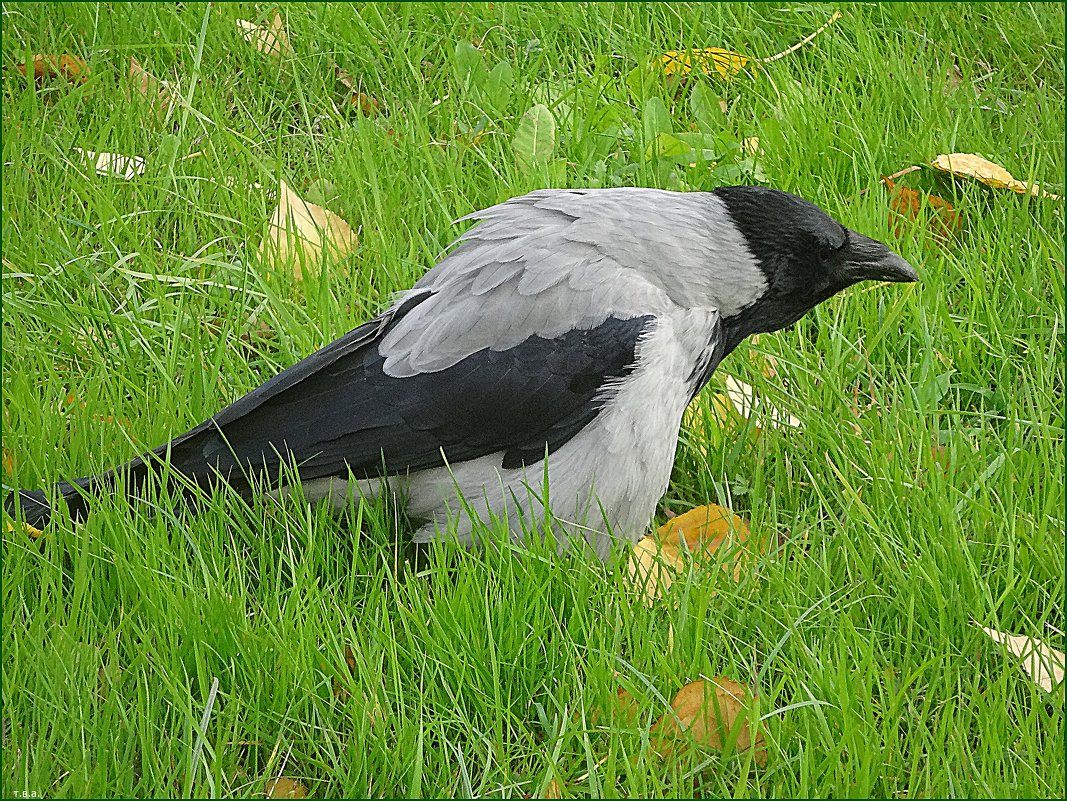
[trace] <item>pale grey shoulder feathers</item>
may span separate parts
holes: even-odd
[[[539,190],[461,218],[481,221],[457,239],[453,250],[415,285],[410,292],[434,292],[386,336],[380,347],[388,373],[398,376],[443,369],[482,348],[506,349],[532,336],[557,337],[571,329],[598,325],[609,316],[663,315],[678,309],[715,309],[726,318],[755,301],[766,288],[766,281],[721,200],[708,193],[680,193],[649,189],[620,188],[592,190]]]

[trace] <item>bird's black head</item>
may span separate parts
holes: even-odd
[[[774,331],[791,325],[820,303],[851,285],[866,280],[909,282],[919,280],[916,272],[905,260],[891,251],[882,243],[846,228],[816,206],[787,192],[763,187],[739,186],[719,188],[713,193],[726,204],[731,219],[743,235],[767,282],[767,289],[758,300],[727,321],[732,348],[751,333]]]

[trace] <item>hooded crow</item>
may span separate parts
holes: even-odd
[[[126,492],[137,495],[151,473],[175,472],[204,490],[227,483],[247,498],[257,487],[284,494],[295,470],[305,497],[344,506],[353,491],[372,497],[386,486],[404,501],[407,516],[419,524],[414,541],[424,542],[449,529],[467,546],[476,541],[474,517],[505,519],[516,540],[542,527],[549,511],[560,547],[577,539],[605,558],[613,536],[630,541],[642,537],[670,478],[683,412],[722,361],[747,335],[786,328],[833,294],[863,280],[915,282],[913,267],[881,243],[848,229],[807,201],[775,189],[740,186],[693,194],[636,188],[536,191],[462,218],[477,220],[446,256],[382,314],[299,362],[169,443],[107,473],[57,484],[53,495],[79,520],[95,495],[114,491],[118,476]],[[49,494],[36,489],[9,497],[6,505],[35,527],[46,525],[52,513]]]

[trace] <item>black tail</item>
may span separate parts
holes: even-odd
[[[144,485],[150,472],[151,454],[131,462],[116,470],[97,476],[92,476],[76,479],[72,482],[59,482],[50,490],[18,490],[10,494],[4,501],[5,510],[13,518],[21,518],[25,523],[40,530],[48,525],[57,510],[53,507],[52,502],[65,504],[71,520],[78,522],[86,518],[93,498],[115,492],[119,473],[123,478],[123,484],[129,496],[134,497]]]
[[[220,434],[207,424],[203,424],[171,442],[106,473],[58,483],[50,490],[15,490],[5,498],[4,507],[8,514],[38,529],[46,527],[56,512],[52,501],[65,504],[72,520],[81,521],[86,517],[94,498],[116,492],[120,484],[131,500],[139,496],[150,475],[160,476],[167,474],[186,500],[192,499],[198,487],[207,490],[220,483],[228,483],[247,497],[251,486],[247,477],[238,470],[228,470],[224,476],[204,458],[204,448],[209,442],[222,441]]]
[[[94,480],[90,478],[76,479],[74,483],[62,482],[56,485],[51,494],[43,490],[18,490],[13,492],[5,499],[4,508],[12,518],[21,518],[25,523],[38,529],[43,529],[50,521],[55,511],[51,503],[53,499],[65,503],[73,520],[82,520],[88,511],[87,501],[82,491],[92,491]]]

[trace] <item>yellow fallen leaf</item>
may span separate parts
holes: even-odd
[[[751,62],[758,64],[769,64],[795,52],[809,43],[842,16],[841,12],[835,11],[825,24],[799,42],[780,52],[765,58],[750,57],[720,48],[707,48],[676,51],[668,51],[660,57],[660,66],[665,76],[687,76],[695,69],[707,75],[717,72],[724,80],[730,80],[738,74]]]
[[[612,720],[621,725],[631,727],[637,724],[640,714],[640,706],[635,698],[623,687],[617,689],[611,712]]]
[[[940,171],[961,177],[972,178],[990,187],[1000,189],[1005,188],[1020,194],[1025,194],[1048,199],[1058,200],[1061,196],[1042,190],[1038,184],[1029,185],[1014,178],[1011,173],[999,165],[975,154],[954,153],[939,155],[931,162],[931,166]]]
[[[637,726],[641,712],[641,706],[637,699],[628,691],[620,685],[604,706],[593,706],[587,710],[590,725],[594,727],[603,725],[616,727],[633,728]],[[616,671],[614,675],[616,679],[621,679],[621,674]],[[579,720],[577,711],[574,720]]]
[[[265,261],[271,261],[279,266],[286,265],[292,266],[296,280],[302,280],[302,267],[316,264],[324,254],[331,258],[338,259],[355,250],[358,241],[355,233],[342,218],[330,211],[300,198],[285,182],[280,181],[278,196],[279,204],[270,221],[268,234],[259,247],[259,257]]]
[[[27,523],[24,522],[20,524],[22,532],[33,539],[37,539],[43,536],[43,531]],[[8,533],[14,533],[18,531],[18,527],[10,521],[5,521],[5,531]]]
[[[1065,656],[1063,652],[1052,648],[1040,640],[1020,635],[1009,634],[987,627],[981,627],[982,631],[997,643],[1004,645],[1010,653],[1022,660],[1020,664],[1033,681],[1046,692],[1051,693],[1055,687],[1062,683],[1064,679]]]
[[[608,719],[612,724],[627,727],[632,727],[637,725],[641,711],[639,703],[626,689],[619,687],[612,701],[609,711]]]
[[[297,798],[307,798],[307,789],[297,780],[282,776],[268,781],[265,788],[265,794],[267,798],[274,799]]]
[[[726,382],[727,396],[736,411],[747,420],[757,413],[760,418],[767,421],[772,428],[792,427],[799,428],[802,424],[800,420],[794,416],[778,409],[768,402],[757,399],[754,388],[730,375],[726,375]]]
[[[278,58],[293,55],[293,50],[279,11],[275,9],[269,26],[259,25],[243,19],[236,20],[236,24],[246,41],[264,54]]]
[[[341,701],[347,701],[350,696],[350,692],[345,682],[334,676],[332,684],[333,695]],[[357,664],[353,653],[350,646],[345,645],[345,659],[346,665],[350,674],[356,674]]]
[[[654,749],[661,757],[668,758],[689,743],[721,751],[730,741],[737,752],[754,749],[754,761],[761,766],[767,765],[767,750],[762,731],[752,737],[748,717],[753,698],[748,688],[726,677],[719,676],[709,680],[700,679],[684,686],[673,699],[670,712],[664,714],[651,729],[651,742]]]
[[[172,100],[170,92],[166,85],[159,79],[143,68],[136,58],[130,57],[129,76],[137,92],[154,107],[161,116],[166,113]]]
[[[121,178],[125,180],[131,180],[145,171],[146,164],[144,159],[138,156],[128,156],[106,152],[96,152],[75,147],[75,151],[93,162],[96,174]]]
[[[754,136],[743,139],[740,144],[740,150],[743,155],[753,159],[764,156],[764,152],[760,145],[759,137]]]
[[[708,568],[717,564],[735,581],[740,579],[745,546],[751,536],[749,528],[740,517],[715,504],[708,504],[691,510],[668,521],[653,534],[643,538],[635,544],[628,562],[628,575],[632,586],[644,592],[648,603],[662,596],[680,573],[684,572],[689,561],[700,567]]]
[[[747,56],[719,48],[704,48],[680,51],[667,51],[660,58],[663,73],[667,76],[684,76],[689,74],[695,69],[709,76],[714,71],[724,79],[729,80],[743,70],[750,60]]]

